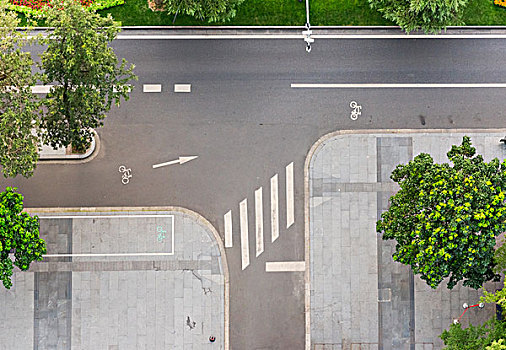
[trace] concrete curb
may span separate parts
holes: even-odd
[[[122,31],[118,35],[118,39],[130,36],[138,38],[153,36],[165,36],[185,38],[189,36],[205,36],[211,38],[218,36],[222,36],[254,38],[273,38],[277,36],[278,38],[299,39],[303,37],[302,32],[306,27],[302,26],[157,26],[143,26],[135,27],[129,26],[121,27]],[[506,26],[453,26],[438,34],[427,34],[418,31],[407,34],[397,26],[315,26],[310,28],[313,32],[312,37],[319,38],[352,38],[357,37],[376,38],[404,38],[409,39],[424,38],[450,38],[506,36]],[[31,28],[31,33],[38,34],[52,28],[46,27]],[[19,31],[25,28],[18,28]]]
[[[149,207],[83,207],[53,208],[25,208],[24,211],[31,214],[38,213],[66,213],[71,212],[88,213],[111,212],[137,212],[168,211],[177,212],[191,216],[191,217],[211,231],[218,245],[222,259],[221,259],[224,275],[224,350],[230,350],[229,338],[230,330],[229,332],[230,324],[229,305],[230,277],[227,260],[225,252],[224,244],[218,232],[212,224],[208,220],[198,213],[187,208],[171,206],[151,206]]]
[[[75,155],[68,155],[49,157],[43,158],[39,158],[39,164],[80,164],[89,162],[95,158],[98,154],[100,150],[101,142],[100,138],[97,132],[93,129],[93,134],[94,134],[91,147],[88,151],[83,154]]]
[[[314,155],[322,146],[325,142],[335,137],[343,135],[370,134],[395,134],[432,133],[437,134],[466,133],[496,133],[501,132],[506,134],[506,129],[365,129],[363,130],[342,130],[329,133],[319,138],[312,146],[307,154],[304,166],[304,201],[305,231],[304,235],[305,243],[305,299],[305,350],[311,350],[311,304],[311,287],[310,264],[310,218],[309,214],[310,210],[309,185],[309,173],[312,160]]]

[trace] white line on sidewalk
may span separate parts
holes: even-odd
[[[294,223],[294,173],[293,162],[286,166],[286,198],[287,220],[287,229]]]
[[[232,222],[231,211],[229,210],[224,216],[225,236],[225,247],[229,248],[233,246],[232,229]]]
[[[389,83],[373,83],[351,84],[315,83],[292,83],[291,88],[344,88],[342,89],[351,88],[425,88],[506,88],[506,83],[436,83],[407,83],[405,84],[401,83],[397,84]]]
[[[255,223],[256,231],[256,257],[258,257],[264,250],[263,224],[263,205],[262,200],[263,194],[262,187],[261,187],[255,191],[255,207],[256,225]]]
[[[143,84],[143,92],[146,93],[160,93],[162,90],[162,85],[160,84]]]
[[[250,262],[249,257],[249,252],[248,229],[248,218],[247,203],[247,199],[240,202],[240,220],[241,242],[241,249],[242,267],[242,271],[248,266]]]
[[[270,194],[271,214],[271,242],[274,242],[279,236],[279,218],[278,195],[278,174],[275,174],[271,179],[270,184],[271,196]]]
[[[56,215],[50,216],[38,215],[39,218],[48,219],[88,219],[113,218],[152,218],[169,217],[173,219],[174,215],[162,214],[158,215],[154,214],[146,215],[141,214],[123,215],[88,215],[84,214],[82,215],[60,215],[62,216]]]
[[[266,272],[292,272],[305,271],[305,261],[291,261],[287,262],[266,262]]]
[[[165,256],[174,255],[174,253],[77,253],[75,254],[47,254],[42,256],[45,257],[112,257],[116,256],[120,257],[127,256]]]

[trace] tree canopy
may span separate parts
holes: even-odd
[[[462,279],[464,285],[477,289],[485,282],[499,277],[494,271],[494,246],[498,235],[506,230],[505,215],[506,163],[495,159],[487,163],[481,155],[477,155],[469,137],[465,136],[460,146],[453,146],[447,154],[448,158],[453,164],[446,163],[440,164],[435,163],[429,154],[422,153],[405,165],[398,165],[391,175],[391,179],[399,184],[400,190],[390,198],[390,207],[377,223],[377,232],[384,232],[383,239],[393,239],[397,240],[396,249],[393,255],[394,260],[410,266],[431,288],[436,288],[445,278],[450,277],[447,285],[450,290]]]
[[[74,0],[52,2],[53,7],[45,6],[45,19],[48,26],[54,28],[42,42],[48,46],[41,56],[41,67],[44,73],[42,81],[46,84],[54,84],[45,100],[47,111],[43,119],[42,126],[45,130],[44,141],[55,147],[72,145],[76,149],[84,150],[91,141],[92,129],[103,125],[103,121],[113,102],[118,106],[121,98],[128,100],[131,86],[127,82],[137,78],[133,73],[133,65],[129,66],[124,58],[120,64],[110,44],[115,38],[120,29],[110,15],[104,18],[94,12],[86,9]]]
[[[40,104],[39,100],[31,91],[31,86],[35,85],[37,76],[32,74],[33,62],[30,53],[21,49],[27,42],[26,35],[16,30],[20,22],[15,13],[5,10],[5,3],[0,0],[0,163],[4,177],[13,177],[19,174],[28,177],[32,175],[38,158],[39,140],[38,135]]]
[[[466,0],[454,0],[452,1],[438,0],[369,0],[370,7],[376,10],[382,14],[384,18],[394,22],[407,32],[418,30],[422,30],[426,33],[431,33],[435,34],[440,32],[448,26],[462,24],[460,17],[468,1]]]
[[[46,251],[46,244],[39,236],[39,222],[37,216],[31,217],[27,212],[22,212],[23,208],[23,196],[16,192],[16,188],[7,187],[5,191],[0,194],[0,279],[3,283],[4,287],[8,289],[13,285],[11,279],[13,272],[13,266],[16,266],[22,270],[27,270],[32,261],[41,261]],[[10,256],[12,253],[14,261]]]
[[[443,331],[440,337],[443,341],[445,346],[444,350],[495,350],[502,349],[503,343],[501,340],[506,338],[506,322],[500,321],[493,317],[482,325],[475,326],[471,325],[466,328],[462,328],[461,324],[452,324],[448,330]]]
[[[234,17],[236,13],[236,8],[245,0],[164,0],[165,9],[169,15],[174,15],[175,17],[179,14],[185,14],[201,20],[206,20],[209,22],[227,21]]]

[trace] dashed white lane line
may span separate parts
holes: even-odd
[[[232,220],[231,211],[229,210],[224,216],[225,236],[225,247],[229,248],[233,246],[232,231]]]
[[[247,199],[240,202],[240,220],[241,242],[241,249],[242,271],[250,264],[249,253],[248,228]]]
[[[278,195],[278,174],[275,174],[270,181],[270,190],[271,218],[271,242],[274,242],[279,236],[279,218]]]
[[[61,86],[59,85],[34,85],[36,86],[32,86],[31,89],[32,93],[37,94],[48,94],[50,91],[51,87],[56,86]],[[130,84],[126,84],[127,91],[132,91],[132,85]],[[117,91],[116,87],[113,87],[113,91],[116,92],[118,92]]]
[[[265,269],[266,267],[266,272],[292,272],[305,271],[305,261],[290,261],[286,262],[266,262]]]
[[[286,166],[286,195],[287,225],[286,227],[289,228],[294,222],[294,173],[293,162]]]
[[[256,220],[255,224],[256,230],[256,257],[258,257],[264,250],[263,224],[263,205],[262,200],[263,194],[262,187],[261,187],[255,191],[255,214]]]
[[[160,84],[143,84],[143,92],[146,93],[161,93],[162,89],[162,85]]]
[[[31,89],[32,93],[37,94],[47,94],[49,93],[52,86],[53,85],[34,85],[36,86],[32,86]]]
[[[350,84],[335,84],[327,83],[323,84],[317,83],[292,83],[290,88],[506,88],[506,83],[433,83],[411,83],[401,84],[379,83]]]
[[[174,92],[179,93],[190,93],[191,91],[191,84],[174,84]]]

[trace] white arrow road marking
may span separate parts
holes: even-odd
[[[171,161],[154,165],[153,164],[153,168],[157,168],[169,165],[178,164],[183,164],[187,162],[197,158],[199,156],[188,156],[184,157],[180,157],[176,160]]]

